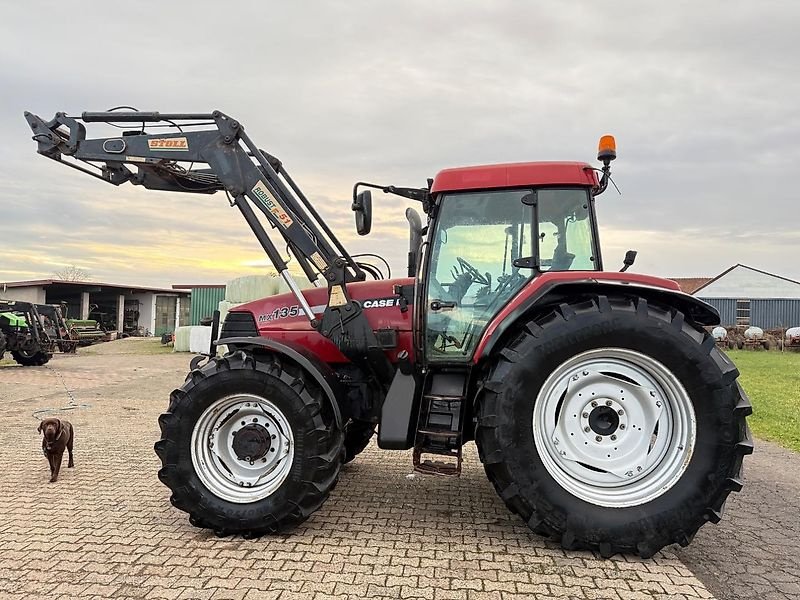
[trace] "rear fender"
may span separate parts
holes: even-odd
[[[337,426],[341,429],[344,425],[338,399],[343,396],[344,392],[333,369],[326,363],[302,346],[285,342],[278,342],[264,337],[230,337],[218,340],[217,345],[227,345],[238,350],[250,351],[254,353],[265,352],[283,356],[296,363],[311,376],[320,387],[329,401],[335,416]]]
[[[544,285],[519,303],[493,328],[488,328],[475,353],[473,360],[476,364],[489,356],[497,345],[514,327],[517,322],[545,309],[583,297],[596,295],[619,296],[636,296],[661,305],[675,308],[683,313],[689,321],[705,326],[714,326],[720,323],[719,313],[714,307],[694,297],[679,291],[641,284],[617,281],[576,280],[574,281],[557,281]]]

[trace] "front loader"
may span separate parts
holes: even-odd
[[[376,263],[348,253],[278,159],[258,148],[238,121],[218,111],[205,114],[171,114],[125,110],[69,116],[59,112],[50,122],[26,112],[39,153],[118,186],[128,182],[150,189],[198,193],[223,192],[245,220],[291,292],[238,306],[226,316],[218,343],[229,351],[218,357],[213,343],[206,358],[195,361],[184,385],[172,393],[155,449],[162,462],[159,479],[172,490],[172,505],[188,513],[193,525],[247,537],[288,530],[307,519],[327,499],[344,462],[355,459],[376,433],[379,448],[410,451],[416,471],[449,477],[461,473],[463,444],[474,440],[487,475],[503,501],[535,531],[559,540],[565,548],[588,548],[607,556],[621,551],[650,556],[669,543],[687,544],[703,522],[719,522],[728,493],[741,489],[742,458],[753,450],[746,420],[751,405],[737,381],[738,371],[703,328],[720,323],[714,308],[683,293],[673,281],[624,271],[634,262],[630,252],[622,273],[603,270],[595,213],[595,198],[606,189],[616,151],[610,135],[600,140],[600,170],[579,162],[520,163],[445,169],[419,189],[357,182],[351,204],[359,234],[370,233],[373,189],[417,201],[428,221],[424,224],[415,210],[406,211],[411,230],[407,277],[393,279]],[[275,241],[286,247],[315,288],[299,290]],[[97,122],[131,128],[111,137],[87,139],[86,126]]]
[[[50,323],[46,323],[46,315],[39,313],[42,306],[28,302],[9,300],[0,300],[0,360],[5,352],[9,352],[17,363],[22,366],[41,366],[47,363],[52,357],[57,342],[60,338],[47,334]]]

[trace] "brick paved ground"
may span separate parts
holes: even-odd
[[[76,428],[76,469],[63,468],[58,483],[50,484],[32,410],[65,405],[67,398],[56,372],[45,368],[0,367],[0,598],[254,598],[265,599],[370,597],[443,599],[582,598],[708,598],[712,595],[670,549],[647,561],[626,557],[603,560],[589,553],[567,552],[531,533],[506,510],[484,477],[473,446],[468,447],[463,477],[454,480],[411,475],[409,453],[390,453],[371,448],[344,469],[340,483],[327,503],[294,534],[250,540],[219,538],[189,525],[186,515],[169,506],[167,489],[156,479],[159,463],[151,448],[158,435],[157,416],[164,409],[169,391],[183,381],[188,357],[124,355],[137,342],[106,344],[100,355],[56,356],[51,364],[75,392],[76,400],[92,406],[67,413]]]
[[[721,600],[800,600],[800,455],[770,443],[758,440],[754,455],[746,461],[746,485],[741,493],[732,495],[727,503],[725,518],[716,527],[701,529],[691,546],[678,551],[679,557],[687,564],[692,565],[694,571]]]

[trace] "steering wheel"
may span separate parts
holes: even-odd
[[[473,282],[485,286],[490,284],[490,280],[485,275],[481,274],[478,270],[462,257],[456,257],[459,264],[461,266],[462,272],[469,274]]]

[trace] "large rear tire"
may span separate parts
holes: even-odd
[[[343,434],[337,424],[333,410],[323,393],[298,365],[272,355],[253,355],[239,351],[209,361],[205,366],[190,373],[184,385],[172,393],[168,411],[158,418],[163,438],[155,444],[155,451],[163,463],[158,478],[172,490],[171,503],[190,515],[190,522],[195,526],[213,529],[219,535],[239,534],[249,538],[290,529],[303,522],[322,505],[337,481],[342,461]]]
[[[681,311],[650,305],[642,298],[629,299],[600,297],[561,307],[530,322],[500,351],[486,379],[480,403],[476,441],[487,475],[508,507],[523,518],[532,530],[559,540],[563,548],[598,550],[603,557],[622,552],[648,557],[670,543],[687,544],[706,521],[719,522],[728,493],[741,489],[742,458],[753,450],[745,417],[751,413],[751,404],[737,382],[738,371],[705,331],[686,322]]]

